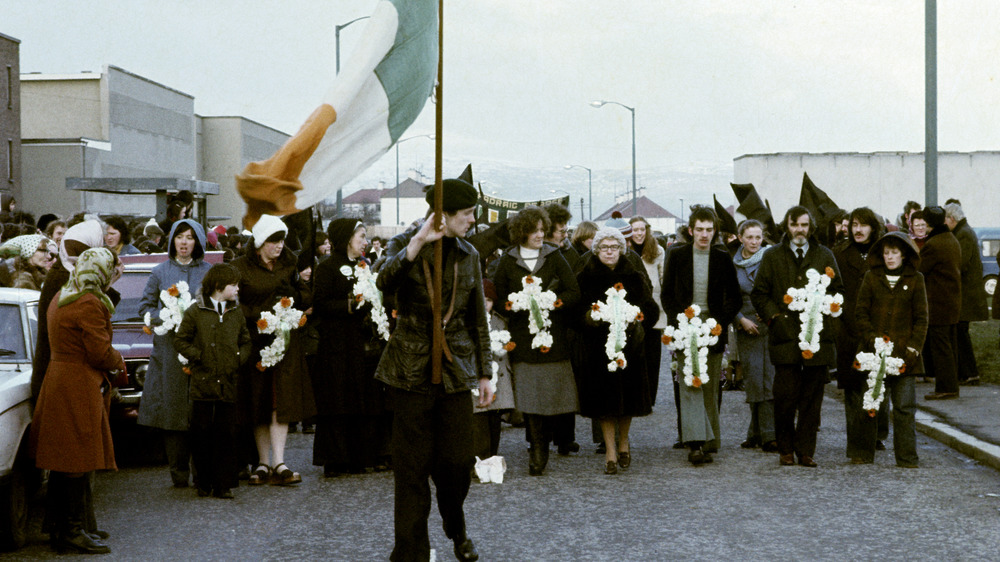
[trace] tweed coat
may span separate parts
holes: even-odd
[[[986,294],[983,279],[983,268],[981,254],[981,247],[976,233],[968,224],[968,220],[963,218],[956,226],[952,232],[958,241],[961,248],[962,257],[960,271],[961,271],[962,301],[959,321],[966,322],[987,320],[989,316]]]
[[[85,294],[72,303],[58,307],[58,293],[48,306],[48,334],[51,350],[51,357],[34,412],[30,437],[38,468],[69,473],[78,473],[104,469],[116,469],[111,431],[109,422],[110,392],[109,370],[124,369],[122,355],[112,347],[112,330],[109,310],[93,294]]]
[[[870,352],[874,350],[874,338],[888,337],[893,344],[893,356],[906,360],[906,376],[924,373],[922,358],[919,354],[923,347],[928,327],[926,290],[923,276],[915,267],[921,261],[916,246],[907,235],[893,231],[876,243],[868,257],[871,269],[865,276],[858,294],[856,312],[856,324],[860,340],[859,350]],[[894,288],[890,288],[882,255],[884,240],[891,235],[907,243],[903,270]],[[911,352],[906,348],[913,348],[916,352]]]
[[[923,275],[926,287],[928,306],[928,321],[930,325],[949,325],[959,323],[962,301],[961,265],[961,247],[957,239],[946,226],[942,225],[931,231],[925,244],[920,251],[921,260],[918,269]]]
[[[842,277],[832,252],[818,242],[814,236],[809,237],[809,247],[801,264],[797,264],[787,233],[778,245],[768,248],[762,260],[751,295],[751,300],[758,315],[769,325],[769,347],[771,362],[776,365],[836,366],[835,336],[838,328],[837,319],[827,316],[823,317],[824,327],[820,336],[820,350],[810,359],[803,359],[798,343],[801,323],[798,312],[791,312],[783,301],[789,287],[803,288],[807,283],[807,270],[814,269],[823,274],[828,266],[835,273],[827,289],[828,294],[843,294]]]

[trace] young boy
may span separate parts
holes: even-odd
[[[190,425],[193,461],[198,478],[196,485],[198,495],[229,499],[234,498],[231,489],[238,486],[235,436],[238,369],[251,353],[250,337],[244,318],[235,302],[238,294],[239,272],[228,264],[216,264],[206,274],[194,303],[185,313],[175,339],[175,348],[188,362],[185,369],[190,375],[190,396],[193,402],[192,416]]]

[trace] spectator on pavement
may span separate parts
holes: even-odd
[[[961,248],[961,289],[962,293],[961,310],[956,328],[957,334],[957,346],[956,350],[959,385],[977,385],[981,379],[969,331],[970,322],[987,320],[989,316],[986,293],[983,278],[983,266],[981,256],[981,247],[977,235],[969,224],[961,206],[957,203],[952,203],[945,206],[945,223],[957,239]]]
[[[957,336],[957,325],[960,319],[962,300],[961,267],[962,254],[961,245],[945,223],[945,211],[940,207],[930,207],[924,210],[924,216],[931,230],[920,254],[919,270],[924,276],[927,291],[929,327],[923,350],[925,372],[936,380],[934,392],[925,395],[926,400],[953,399],[959,396],[958,374],[956,362]]]

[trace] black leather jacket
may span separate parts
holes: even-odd
[[[406,247],[418,229],[411,229],[391,239],[378,272],[377,285],[386,297],[393,296],[396,307],[397,323],[378,365],[375,377],[387,385],[415,392],[431,391],[430,372],[430,359],[432,343],[432,309],[421,261],[433,264],[433,244],[425,244],[414,263],[407,259]],[[445,254],[443,263],[442,318],[447,313],[455,282],[457,286],[453,313],[445,328],[445,340],[454,360],[442,359],[442,382],[447,393],[465,392],[478,387],[478,379],[491,377],[489,363],[491,359],[488,317],[486,313],[479,254],[465,239],[445,238]],[[457,277],[454,269],[457,262]]]

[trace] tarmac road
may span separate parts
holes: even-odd
[[[778,466],[777,455],[740,449],[749,415],[741,392],[725,392],[722,410],[723,445],[713,464],[695,468],[686,461],[686,451],[671,450],[677,431],[666,378],[654,414],[632,423],[632,469],[616,476],[603,475],[603,456],[593,454],[589,421],[578,417],[577,435],[583,451],[565,458],[553,453],[544,477],[529,477],[523,430],[505,427],[500,448],[509,465],[503,485],[474,483],[466,504],[469,532],[485,560],[829,560],[862,559],[901,560],[996,559],[1000,545],[1000,474],[919,433],[920,469],[897,469],[890,450],[878,453],[875,465],[850,465],[845,455],[843,405],[826,397],[815,469]],[[99,525],[112,534],[110,560],[386,560],[392,547],[392,474],[386,473],[323,479],[321,469],[310,465],[312,436],[293,433],[288,440],[287,464],[303,474],[304,483],[294,488],[240,486],[233,501],[197,497],[193,489],[172,489],[166,467],[132,468],[99,475],[96,492]],[[36,512],[29,546],[0,560],[38,560],[52,558]],[[454,559],[434,507],[430,520],[431,540],[440,560]]]

